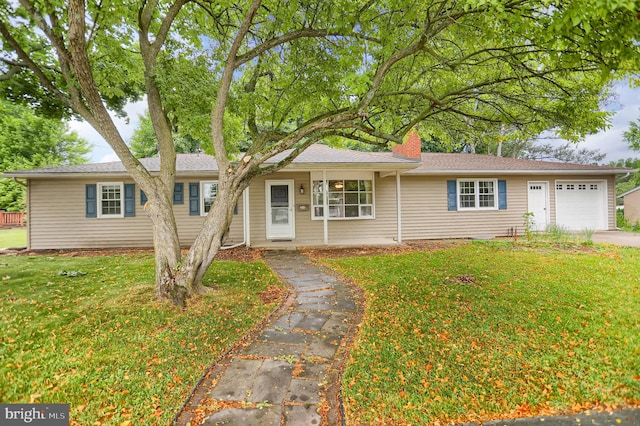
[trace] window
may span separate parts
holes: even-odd
[[[458,180],[458,192],[459,208],[460,210],[469,209],[496,209],[497,207],[496,187],[497,185],[495,180]]]
[[[329,219],[351,219],[374,218],[373,184],[373,179],[338,179],[332,174],[327,180],[327,199]],[[312,219],[322,219],[324,216],[325,191],[323,189],[323,180],[314,178],[312,186]]]
[[[590,190],[598,190],[598,184],[590,184]]]
[[[124,191],[122,183],[115,182],[115,183],[97,183],[98,197],[98,217],[102,217],[106,218],[113,217],[124,217],[123,198]]]
[[[200,214],[204,216],[209,212],[213,204],[217,194],[218,187],[218,183],[214,181],[204,181],[199,183],[201,187],[200,208]]]

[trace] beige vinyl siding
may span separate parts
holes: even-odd
[[[261,247],[271,245],[271,240],[266,239],[266,196],[265,181],[288,180],[294,180],[295,226],[295,243],[299,245],[312,246],[324,244],[324,229],[323,220],[311,220],[311,194],[312,190],[309,172],[280,172],[273,175],[256,179],[252,184],[250,189],[251,245]],[[396,215],[395,176],[379,178],[375,172],[374,183],[375,188],[374,197],[375,219],[328,220],[328,227],[329,244],[350,242],[356,244],[382,238],[392,239],[396,237]],[[305,194],[300,194],[299,189],[302,184],[305,190]],[[300,205],[305,205],[307,210],[300,210]],[[344,178],[348,178],[348,170]]]
[[[527,211],[527,177],[516,177],[512,178],[494,177],[507,180],[507,210],[449,211],[447,201],[447,181],[456,177],[412,177],[401,177],[402,193],[402,240],[457,238],[464,238],[478,236],[498,236],[507,235],[508,229],[512,227],[522,228],[523,219],[521,215]]]
[[[550,223],[555,224],[555,180],[603,180],[607,182],[608,216],[609,229],[615,229],[615,184],[613,176],[599,176],[587,177],[578,175],[564,176],[492,176],[487,178],[503,179],[507,180],[507,210],[447,211],[447,181],[459,177],[402,176],[402,240],[464,238],[478,236],[503,236],[514,226],[523,234],[523,215],[527,210],[528,181],[545,181],[549,182]],[[29,180],[28,207],[28,244],[31,249],[97,248],[122,247],[149,247],[153,245],[151,225],[140,204],[140,192],[136,185],[135,198],[136,217],[119,218],[85,218],[85,185],[120,180],[96,179],[33,179]],[[324,245],[324,231],[323,220],[311,220],[311,184],[309,172],[279,172],[267,177],[256,178],[249,190],[251,246],[269,246],[274,244],[266,238],[265,180],[292,180],[294,184],[295,222],[295,237],[293,244],[300,246]],[[374,197],[375,219],[328,220],[329,244],[361,244],[393,241],[397,237],[396,200],[396,176],[381,177],[374,173]],[[186,246],[192,244],[204,220],[203,216],[189,216],[189,184],[212,179],[208,177],[177,178],[184,186],[184,204],[173,205],[181,243]],[[236,244],[243,241],[243,207],[241,198],[225,244]],[[299,192],[301,184],[305,191],[304,195]],[[302,204],[307,210],[299,209]]]
[[[517,227],[519,234],[524,233],[523,216],[528,210],[528,181],[545,181],[549,182],[550,224],[556,224],[556,210],[555,187],[556,180],[603,180],[607,182],[608,218],[609,229],[615,229],[615,185],[613,176],[600,176],[588,177],[576,176],[492,176],[487,178],[504,179],[507,183],[507,210],[449,211],[447,207],[447,180],[456,180],[457,176],[428,177],[408,176],[401,177],[402,189],[402,240],[457,238],[465,238],[481,236],[506,236],[511,228]]]
[[[627,195],[623,196],[624,206],[624,216],[626,220],[633,224],[640,220],[640,190],[636,190],[636,191]]]
[[[616,220],[616,199],[615,180],[615,176],[603,176],[603,180],[606,180],[607,184],[607,188],[608,194],[607,193],[608,213],[608,226],[609,230],[615,230],[617,225]]]
[[[137,185],[135,191],[135,217],[111,218],[86,218],[85,188],[87,184],[95,184],[99,182],[115,182],[134,183],[129,180],[113,180],[101,178],[80,180],[64,179],[47,180],[31,179],[29,186],[29,248],[34,249],[99,248],[130,247],[153,247],[152,222],[147,218],[140,202],[140,192]],[[189,216],[189,182],[199,182],[198,178],[176,179],[184,184],[184,204],[173,205],[181,244],[187,246],[192,243],[204,220],[203,216]],[[238,207],[238,215],[234,216],[230,231],[225,243],[232,244],[243,241],[242,204],[240,200]]]

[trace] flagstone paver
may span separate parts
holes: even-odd
[[[209,415],[202,425],[240,425],[244,426],[263,425],[318,425],[322,423],[321,406],[330,408],[327,417],[329,424],[334,424],[339,416],[340,407],[335,397],[337,393],[335,388],[328,392],[327,386],[340,386],[335,380],[328,384],[329,371],[336,365],[336,358],[341,347],[345,347],[345,337],[357,327],[359,298],[353,286],[325,272],[298,251],[266,252],[264,259],[271,269],[290,285],[295,298],[288,308],[284,310],[250,341],[237,350],[231,353],[213,369],[212,386],[205,396],[224,408]],[[179,417],[178,424],[187,424],[189,415]],[[327,401],[328,395],[334,396],[331,401]],[[331,377],[337,377],[335,371]]]

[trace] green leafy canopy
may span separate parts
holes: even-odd
[[[58,119],[52,118],[45,118],[37,116],[28,107],[0,100],[0,171],[27,169],[60,165],[80,164],[87,161],[86,155],[90,152],[90,145],[75,132],[69,131],[68,127]],[[9,179],[0,179],[0,210],[15,211],[24,210],[25,206],[24,196],[25,188],[17,183]]]

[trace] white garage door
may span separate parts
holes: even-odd
[[[596,230],[605,230],[608,228],[607,213],[606,181],[556,181],[556,224],[564,229],[573,230],[583,230],[587,229]]]

